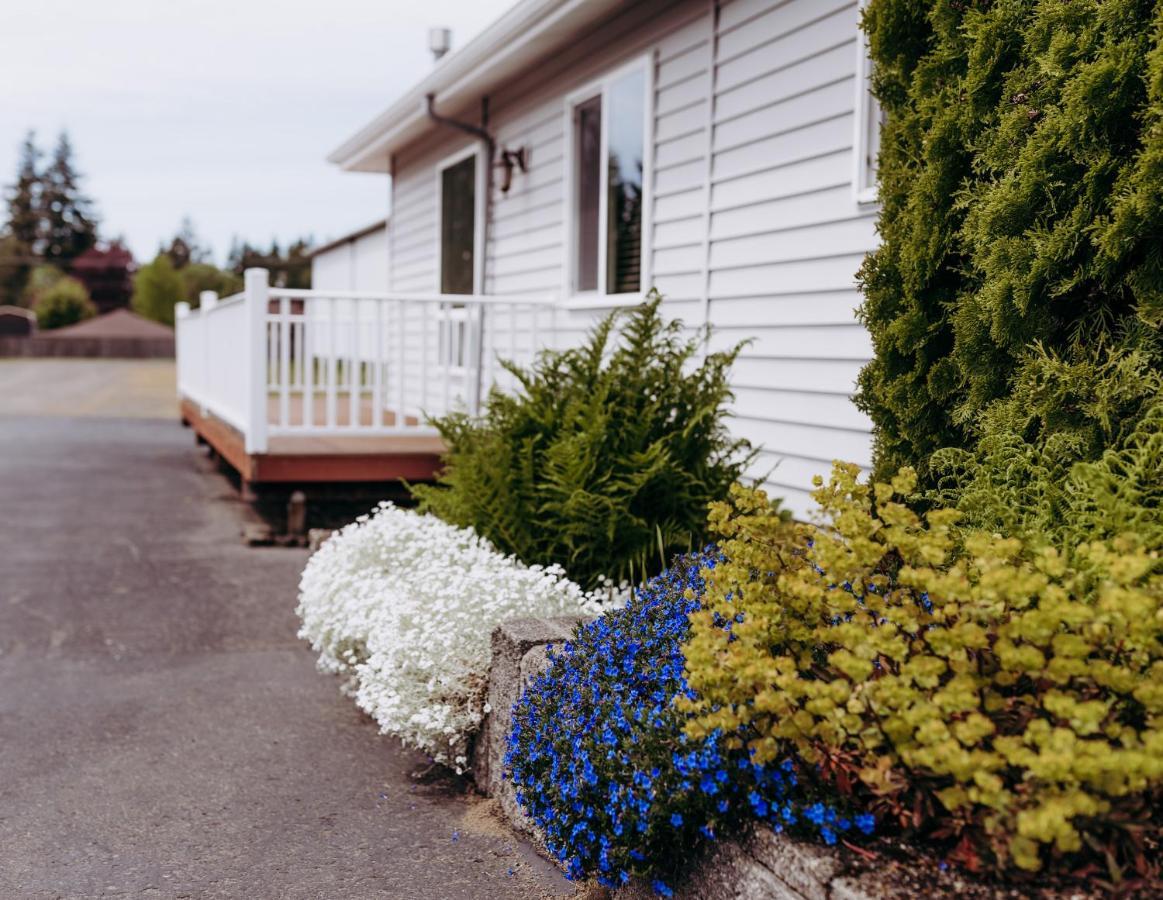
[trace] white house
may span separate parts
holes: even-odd
[[[386,292],[388,288],[389,259],[388,254],[388,220],[384,219],[317,247],[311,254],[311,285],[316,290],[374,291]]]
[[[859,299],[853,274],[875,243],[874,160],[879,114],[869,95],[857,0],[521,0],[474,40],[438,61],[431,72],[328,157],[343,169],[391,176],[386,283],[355,282],[355,302],[376,305],[349,317],[332,285],[314,288],[319,313],[296,322],[293,304],[277,315],[254,312],[275,375],[251,377],[247,447],[262,449],[267,434],[288,434],[310,423],[295,411],[296,391],[309,411],[317,393],[326,400],[312,427],[340,432],[348,402],[347,430],[423,428],[422,413],[478,404],[481,391],[496,378],[495,355],[528,358],[537,347],[574,342],[608,308],[636,303],[651,286],[665,295],[664,310],[692,325],[712,322],[718,346],[751,339],[735,370],[734,429],[763,448],[757,468],[795,512],[806,511],[811,479],[837,457],[869,464],[869,421],[850,402],[856,375],[871,353],[869,336],[853,315]],[[295,328],[334,320],[329,338],[294,341]],[[286,353],[314,356],[313,365],[273,365]],[[283,403],[278,413],[258,413],[275,393]]]

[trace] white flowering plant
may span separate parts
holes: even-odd
[[[460,773],[468,766],[468,743],[484,718],[491,631],[506,618],[597,615],[609,606],[612,591],[586,593],[558,567],[529,566],[501,553],[475,532],[385,502],[329,538],[307,563],[300,582],[298,613],[303,623],[298,634],[317,652],[319,669],[345,677],[343,688],[378,724],[382,732],[396,736]]]

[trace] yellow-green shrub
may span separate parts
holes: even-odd
[[[730,504],[716,504],[710,517],[728,562],[704,573],[708,588],[686,649],[688,685],[696,692],[692,736],[750,726],[752,748],[761,762],[790,750],[816,765],[821,778],[866,800],[881,819],[939,842],[962,862],[1037,869],[1048,861],[1071,862],[1091,852],[1110,866],[1148,867],[1142,856],[1142,827],[1150,822],[1163,779],[1163,581],[1159,549],[1129,533],[1059,549],[1030,536],[1024,539],[958,529],[956,510],[934,509],[920,517],[904,501],[914,499],[915,473],[905,468],[889,484],[861,485],[856,467],[837,464],[830,481],[815,491],[827,527],[785,524],[759,492],[736,488]],[[714,613],[743,619],[729,634],[715,624]]]

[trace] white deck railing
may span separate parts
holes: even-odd
[[[242,432],[249,453],[266,453],[269,437],[290,436],[435,434],[426,418],[459,409],[474,414],[492,384],[508,387],[511,377],[497,365],[500,357],[526,364],[549,340],[555,324],[555,298],[295,290],[270,287],[266,269],[247,269],[243,293],[219,300],[211,291],[201,295],[199,310],[177,304],[176,343],[179,394]]]

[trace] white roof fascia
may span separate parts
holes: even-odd
[[[576,36],[578,31],[619,7],[629,5],[628,0],[522,0],[466,45],[438,62],[433,70],[384,112],[330,153],[327,160],[347,171],[388,172],[391,154],[430,128],[439,127],[427,117],[426,96],[433,93],[440,111],[447,112],[464,103],[475,100]]]

